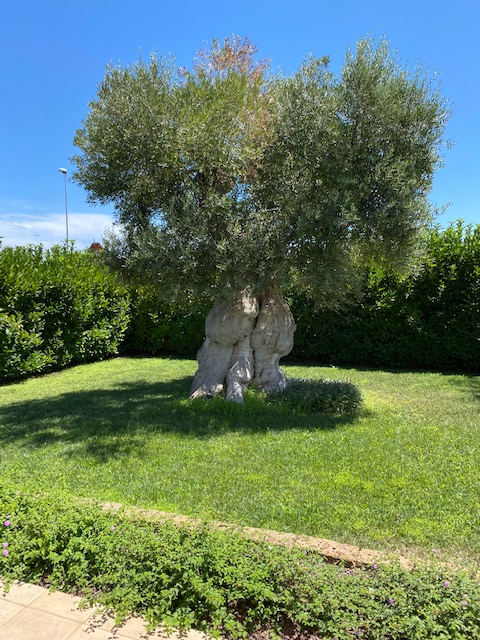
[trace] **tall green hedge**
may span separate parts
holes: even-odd
[[[181,302],[168,302],[161,298],[153,285],[143,285],[130,288],[130,321],[121,350],[126,354],[145,355],[158,355],[162,353],[169,353],[185,357],[194,358],[203,340],[204,334],[205,318],[209,310],[209,305],[194,299],[187,294]]]
[[[5,381],[60,368],[73,364],[98,360],[117,353],[122,342],[129,320],[129,298],[127,289],[100,262],[92,253],[75,251],[71,246],[56,246],[49,250],[31,245],[26,247],[6,248],[0,249],[0,380]]]
[[[460,221],[443,230],[436,228],[427,233],[424,240],[424,259],[413,274],[407,275],[373,265],[368,273],[365,294],[361,300],[353,300],[342,309],[319,309],[292,289],[289,297],[297,326],[291,359],[309,359],[328,364],[399,368],[413,368],[478,372],[480,368],[480,226],[466,226]],[[131,320],[123,347],[127,353],[156,355],[166,351],[193,358],[204,336],[204,320],[209,307],[186,296],[180,305],[169,304],[159,298],[153,287],[143,287],[132,291]]]
[[[99,257],[87,252],[73,251],[71,247],[55,247],[48,251],[39,246],[0,249],[0,380],[7,380],[60,368],[72,364],[97,360],[116,353],[156,355],[166,352],[193,358],[202,341],[208,305],[186,295],[180,303],[165,303],[152,286],[124,286],[101,263]],[[360,301],[353,301],[341,310],[316,309],[309,300],[291,291],[291,305],[297,324],[294,349],[290,358],[305,358],[329,364],[400,368],[422,368],[476,372],[480,371],[480,226],[466,226],[459,222],[444,230],[432,229],[425,238],[425,258],[416,273],[408,276],[374,265],[368,274],[365,295]]]
[[[460,221],[443,230],[437,228],[430,231],[425,238],[425,258],[417,273],[407,276],[375,266],[370,271],[365,295],[360,302],[353,302],[342,310],[315,310],[307,299],[293,295],[292,306],[298,327],[295,338],[294,357],[305,357],[333,364],[347,364],[368,366],[429,368],[443,370],[463,370],[476,372],[480,371],[480,226],[466,226]]]

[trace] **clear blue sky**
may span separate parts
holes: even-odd
[[[273,65],[290,74],[310,52],[317,56],[330,55],[334,72],[340,69],[346,50],[369,33],[377,38],[386,37],[405,63],[422,64],[432,77],[438,71],[443,94],[452,102],[453,113],[446,136],[454,142],[454,148],[446,153],[445,167],[437,173],[431,199],[437,205],[453,203],[438,221],[444,226],[460,217],[474,224],[480,223],[480,0],[405,0],[396,3],[385,0],[345,0],[338,2],[319,0],[244,0],[236,2],[202,0],[167,3],[160,0],[85,0],[72,2],[27,0],[3,3],[0,46],[0,234],[7,245],[43,242],[47,246],[65,239],[64,179],[58,168],[74,169],[68,160],[75,151],[71,140],[85,115],[109,62],[128,65],[153,51],[175,55],[180,66],[189,66],[197,50],[210,40],[234,34],[248,37],[258,45],[260,57],[270,57]],[[67,182],[70,238],[76,238],[79,248],[100,240],[105,226],[112,218],[113,208],[88,207],[83,189]]]

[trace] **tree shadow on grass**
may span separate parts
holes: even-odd
[[[410,368],[380,367],[370,367],[362,365],[349,365],[341,364],[338,367],[342,372],[347,372],[350,370],[354,372],[368,372],[375,373],[380,372],[395,375],[401,374],[436,375],[446,379],[448,384],[472,399],[480,403],[480,374],[475,372],[454,370],[449,371],[447,370]],[[289,360],[285,359],[285,368],[289,366],[294,367],[302,367],[303,369],[331,368],[334,370],[338,368],[325,363],[321,363],[314,361],[303,361],[296,359]]]
[[[14,403],[0,408],[0,450],[4,445],[13,444],[32,450],[61,444],[66,455],[89,455],[104,463],[111,458],[139,454],[148,444],[152,433],[169,434],[198,439],[212,438],[230,432],[255,433],[291,430],[333,430],[352,423],[359,414],[332,416],[319,414],[295,415],[281,407],[271,406],[259,398],[248,398],[244,406],[219,400],[191,402],[187,400],[191,378],[187,377],[166,382],[123,383],[112,389],[94,389],[86,391],[73,391],[50,397]]]
[[[457,375],[451,378],[449,382],[455,389],[465,394],[480,404],[480,375],[465,375],[463,376]]]

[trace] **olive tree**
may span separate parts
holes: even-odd
[[[120,225],[106,242],[106,257],[127,275],[156,282],[169,297],[193,292],[211,298],[213,305],[206,319],[206,338],[197,355],[199,366],[192,385],[191,397],[208,397],[225,392],[227,399],[242,401],[245,388],[252,383],[268,393],[284,388],[285,380],[278,361],[292,349],[295,323],[283,293],[292,285],[322,304],[336,304],[346,292],[360,288],[364,265],[373,259],[399,264],[408,258],[430,216],[428,195],[441,154],[448,110],[437,89],[422,71],[403,68],[385,41],[363,40],[347,54],[339,76],[329,71],[329,59],[308,58],[291,77],[272,73],[266,61],[256,61],[256,48],[247,40],[234,37],[200,52],[191,69],[177,68],[173,60],[154,56],[127,68],[109,67],[74,142],[81,152],[74,157],[76,181],[85,187],[91,203],[114,203]]]

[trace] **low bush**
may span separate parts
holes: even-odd
[[[286,380],[286,388],[282,391],[268,395],[269,400],[287,405],[297,412],[306,413],[321,413],[333,415],[347,413],[355,411],[361,407],[362,399],[359,389],[353,384],[349,382],[336,380],[316,380],[304,378],[291,378]]]
[[[118,353],[128,322],[128,291],[89,251],[75,252],[71,246],[56,246],[49,250],[31,246],[0,249],[0,380],[5,381],[62,368],[68,365],[93,361]]]
[[[397,566],[380,566],[349,568],[327,564],[317,553],[250,540],[233,530],[220,530],[205,524],[176,526],[170,522],[147,521],[126,513],[107,511],[92,502],[79,502],[66,496],[30,496],[13,491],[12,487],[3,485],[0,489],[0,576],[8,583],[15,579],[42,583],[64,591],[82,593],[90,603],[98,603],[117,613],[117,621],[130,614],[143,614],[152,626],[162,621],[169,626],[198,628],[213,635],[244,637],[254,633],[268,637],[266,632],[305,638],[312,636],[339,640],[361,638],[365,640],[460,639],[480,637],[480,586],[468,575],[438,566],[408,571]]]

